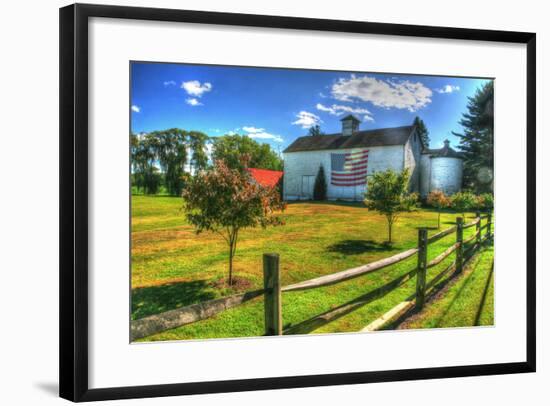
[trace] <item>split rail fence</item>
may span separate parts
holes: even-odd
[[[131,321],[131,341],[164,331],[210,318],[217,314],[263,295],[264,303],[265,335],[283,335],[282,316],[282,293],[300,291],[333,285],[383,269],[417,255],[417,265],[413,270],[353,301],[323,315],[323,320],[330,319],[332,311],[335,315],[355,309],[379,298],[416,276],[416,289],[413,295],[367,326],[362,331],[378,330],[395,318],[414,306],[419,310],[423,308],[428,293],[451,271],[458,273],[462,272],[465,263],[479,248],[483,242],[492,239],[492,215],[476,213],[475,221],[465,224],[462,217],[456,217],[456,225],[428,237],[428,228],[418,228],[418,243],[416,247],[362,266],[285,286],[280,285],[279,254],[272,253],[263,255],[263,289],[256,290],[191,305]],[[431,261],[427,261],[429,245],[453,233],[456,233],[456,241],[448,247]],[[427,270],[439,264],[454,252],[456,256],[454,261],[428,283],[426,282]],[[473,235],[464,240],[463,231],[471,227],[477,227]],[[292,334],[297,329],[292,327],[284,334]],[[314,318],[309,320],[309,324],[317,322]],[[484,218],[486,222],[482,225]]]

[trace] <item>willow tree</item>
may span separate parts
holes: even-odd
[[[131,168],[135,186],[145,194],[156,194],[159,188],[161,180],[161,176],[158,169],[155,164],[156,162],[156,141],[155,137],[149,134],[131,134]]]
[[[149,134],[154,137],[154,147],[159,164],[164,175],[164,180],[166,188],[169,194],[174,195],[180,195],[183,188],[183,182],[184,168],[187,161],[187,131],[176,128],[153,132]]]
[[[192,173],[196,173],[207,168],[208,164],[207,146],[206,145],[210,138],[205,134],[201,132],[193,131],[188,132],[188,146],[191,151],[191,155],[190,166],[192,169]]]
[[[240,231],[246,228],[274,226],[283,224],[282,220],[277,214],[285,209],[285,204],[281,201],[279,191],[275,188],[262,186],[252,181],[248,172],[230,168],[223,160],[216,160],[214,168],[199,173],[191,179],[183,192],[184,207],[187,219],[195,228],[197,234],[207,231],[216,233],[224,239],[228,246],[228,284],[233,285],[233,263]]]

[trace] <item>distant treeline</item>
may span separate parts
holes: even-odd
[[[161,192],[176,196],[180,196],[188,178],[199,171],[206,170],[218,159],[223,159],[230,168],[243,169],[242,158],[246,154],[250,159],[249,166],[255,168],[278,170],[282,170],[283,166],[282,160],[271,148],[268,144],[261,144],[245,135],[228,135],[217,137],[211,137],[201,132],[173,128],[167,130],[131,135],[131,144],[132,192],[148,194],[156,194]]]

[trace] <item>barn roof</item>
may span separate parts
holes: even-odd
[[[248,170],[254,180],[259,184],[263,186],[273,187],[276,186],[279,181],[283,175],[283,171],[279,171],[262,169],[252,168],[248,168]]]
[[[452,148],[448,140],[444,140],[444,145],[442,148],[438,149],[431,149],[425,148],[422,152],[422,154],[427,154],[432,156],[433,157],[442,157],[459,158],[463,158],[463,155]]]
[[[284,151],[285,153],[294,152],[323,150],[344,149],[381,146],[400,145],[405,145],[415,126],[401,126],[403,127],[385,128],[362,131],[358,131],[350,136],[344,136],[340,133],[327,135],[307,136],[299,137],[288,147]]]

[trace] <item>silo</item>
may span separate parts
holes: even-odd
[[[442,190],[445,194],[450,195],[460,191],[462,186],[463,164],[462,159],[458,157],[442,156],[436,156],[431,157],[431,184],[430,190]]]

